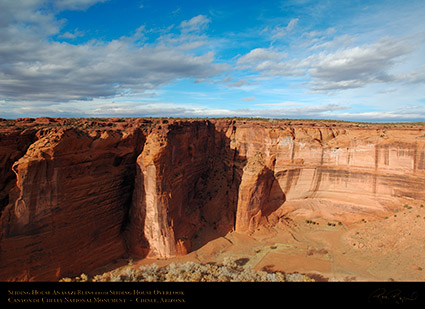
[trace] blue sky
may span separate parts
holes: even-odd
[[[314,118],[365,121],[425,121],[425,1],[366,1],[324,0],[259,1],[129,0],[0,0],[0,118],[52,116],[57,117],[228,117]]]

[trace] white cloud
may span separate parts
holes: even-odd
[[[240,117],[258,117],[281,118],[322,118],[335,111],[346,110],[348,107],[332,104],[320,106],[305,106],[293,108],[280,108],[258,109],[245,108],[233,109],[219,109],[200,107],[182,107],[175,116],[190,117],[231,117],[235,116]]]
[[[231,82],[225,85],[228,87],[233,88],[250,88],[251,86],[258,85],[258,81],[249,81],[245,79],[239,79],[239,80]]]
[[[80,37],[82,37],[86,34],[82,31],[78,31],[80,30],[76,29],[72,32],[66,32],[58,36],[59,38],[68,39],[72,39],[70,40]]]
[[[0,117],[6,118],[47,116],[58,117],[161,117],[165,116],[172,117],[251,117],[313,119],[338,119],[358,121],[409,121],[420,119],[420,115],[425,114],[424,106],[406,106],[390,111],[386,110],[369,112],[354,111],[350,107],[340,104],[328,103],[320,105],[305,104],[297,102],[290,102],[255,104],[261,107],[257,109],[251,108],[242,108],[234,109],[205,107],[157,101],[153,102],[147,101],[130,102],[123,100],[116,103],[110,99],[95,99],[87,105],[81,105],[81,101],[74,101],[43,106],[40,101],[38,106],[30,105],[25,102],[19,103],[15,102],[7,103],[0,101],[0,106],[9,105],[6,113],[0,110]]]
[[[287,26],[282,27],[278,26],[274,28],[272,32],[273,32],[272,39],[281,38],[285,36],[289,33],[293,31],[297,24],[299,20],[298,18],[293,18],[295,19],[291,19]]]
[[[360,112],[340,113],[332,115],[333,119],[340,119],[356,121],[387,122],[413,121],[423,121],[423,117],[421,115],[425,114],[425,109],[422,108],[419,112],[417,111],[412,111],[408,112],[397,110],[399,111],[389,111],[367,112]]]
[[[238,58],[237,63],[237,68],[240,70],[247,69],[256,72],[261,72],[267,75],[271,76],[282,75],[280,74],[288,75],[295,74],[294,68],[290,60],[285,60],[289,55],[285,52],[276,51],[276,50],[272,48],[257,48],[252,50],[248,53]]]
[[[138,28],[133,35],[109,42],[93,41],[77,45],[52,41],[49,37],[60,32],[61,26],[52,11],[40,12],[43,5],[40,1],[25,2],[21,11],[17,10],[18,4],[10,5],[8,1],[0,0],[4,9],[0,14],[11,17],[0,29],[0,99],[18,102],[25,100],[29,104],[50,104],[75,100],[89,100],[100,97],[105,98],[131,93],[143,94],[145,92],[182,78],[205,79],[224,71],[227,67],[223,64],[215,63],[215,54],[208,49],[205,38],[200,34],[188,34],[187,31],[199,30],[209,23],[209,19],[202,14],[182,23],[182,33],[163,35],[156,41],[148,44],[143,41],[146,32],[143,26]],[[98,2],[94,0],[84,0],[74,1],[55,1],[54,6],[59,9],[83,9]],[[62,33],[59,37],[71,39],[84,34],[75,28],[74,32]],[[199,51],[200,46],[205,46],[205,50]]]
[[[299,66],[298,61],[291,59],[287,59],[289,55],[285,52],[279,52],[271,48],[257,48],[252,50],[248,53],[240,57],[237,61],[237,68],[240,70],[246,69],[250,70],[254,72],[258,72],[268,76],[281,76],[298,75],[297,70]]]
[[[284,52],[279,52],[269,48],[255,48],[245,55],[240,57],[237,61],[238,66],[239,65],[243,65],[245,64],[249,65],[258,64],[259,62],[268,61],[280,61],[285,58],[288,57],[288,54]]]
[[[303,33],[303,35],[302,36],[310,38],[318,37],[327,36],[334,34],[336,31],[337,30],[333,27],[330,27],[325,30],[321,31],[319,30],[315,30],[308,32]]]
[[[311,50],[331,50],[337,48],[348,48],[353,45],[355,41],[355,37],[346,34],[344,35],[338,36],[330,40],[326,40],[322,38],[314,40],[310,40],[310,42],[315,43],[308,48]]]
[[[118,40],[105,44],[90,43],[75,46],[64,43],[31,44],[36,53],[42,48],[43,52],[37,59],[24,61],[18,59],[0,67],[6,67],[0,71],[0,93],[10,99],[18,98],[31,100],[40,99],[55,101],[62,100],[71,100],[118,95],[127,90],[141,92],[155,88],[177,79],[186,77],[203,78],[215,75],[223,69],[220,65],[213,65],[214,56],[211,52],[198,56],[190,55],[166,46],[147,46],[136,48],[127,42]],[[14,58],[10,54],[7,58]]]
[[[194,32],[204,30],[206,27],[211,21],[209,18],[204,15],[199,15],[194,17],[189,20],[181,22],[180,27],[181,28],[183,32]]]
[[[273,106],[288,107],[292,107],[301,106],[301,103],[292,101],[284,101],[286,102],[272,103],[268,103],[254,104],[257,106]]]
[[[391,74],[391,70],[399,58],[411,52],[412,48],[404,41],[391,38],[384,38],[375,43],[349,48],[341,49],[333,53],[320,53],[312,56],[307,59],[309,76],[310,75],[312,79],[313,90],[326,90],[356,88],[371,83],[386,83],[395,81],[397,78]]]
[[[403,60],[403,58],[415,49],[408,39],[400,39],[387,37],[381,39],[374,43],[350,47],[345,46],[346,42],[343,37],[323,43],[317,47],[318,51],[313,53],[302,59],[291,58],[286,52],[278,52],[273,48],[257,48],[240,57],[237,62],[239,69],[248,69],[268,77],[276,77],[303,76],[308,82],[312,90],[320,91],[349,89],[361,87],[371,83],[385,83],[407,81],[422,81],[424,77],[424,71],[414,71],[403,75],[392,73],[392,69]],[[339,48],[334,51],[329,46],[335,47],[341,44]]]
[[[86,34],[78,29],[63,32],[65,21],[57,18],[58,13],[65,10],[85,10],[106,0],[64,0],[48,1],[36,0],[18,1],[0,0],[0,118],[5,115],[100,116],[161,116],[165,115],[185,117],[218,116],[330,118],[360,120],[410,118],[425,114],[425,109],[420,107],[425,81],[423,19],[418,9],[414,18],[410,21],[411,9],[404,13],[402,21],[393,14],[388,18],[392,23],[381,24],[373,18],[375,13],[363,16],[363,19],[350,19],[350,23],[324,23],[326,10],[319,11],[310,20],[298,9],[295,16],[301,17],[303,30],[298,17],[276,27],[276,21],[286,17],[280,17],[259,26],[251,32],[225,32],[221,38],[207,36],[206,31],[212,22],[207,15],[199,15],[167,28],[151,29],[141,26],[131,34],[110,42],[95,40],[78,45],[55,41],[60,38],[72,40]],[[215,96],[224,102],[236,97],[241,99],[232,103],[250,107],[241,109],[216,108],[161,102],[160,87],[183,79],[210,84],[200,86],[209,100]],[[296,0],[286,3],[290,9],[301,8],[301,3],[309,2],[309,14],[319,7],[309,0]],[[401,102],[414,102],[416,109],[399,110],[395,107]],[[248,52],[236,58],[226,58],[230,51],[235,53],[248,47]],[[250,41],[260,28],[265,29],[258,40]],[[322,106],[294,102],[290,100],[305,102],[321,102]],[[288,102],[269,103],[273,96]],[[205,102],[201,97],[188,94],[193,102],[197,100]],[[211,95],[217,86],[230,97],[217,92]],[[143,102],[130,102],[131,98],[147,99]],[[331,28],[316,27],[320,24],[332,24]],[[375,112],[365,112],[371,105]],[[164,97],[172,97],[172,89]],[[348,111],[348,103],[356,108]],[[138,0],[142,8],[146,1]]]
[[[55,7],[59,10],[85,10],[90,7],[97,3],[101,3],[109,0],[54,0],[56,1],[52,1]]]

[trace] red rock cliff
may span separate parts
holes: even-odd
[[[274,211],[279,206],[280,215],[293,211],[292,206],[301,207],[298,212],[311,212],[311,200],[315,203],[314,210],[331,219],[342,221],[355,221],[364,214],[384,212],[388,208],[400,203],[400,199],[425,200],[425,192],[423,188],[425,182],[425,132],[423,126],[408,127],[407,125],[390,126],[378,125],[342,124],[301,122],[264,122],[236,121],[232,128],[223,128],[231,140],[231,147],[249,162],[243,170],[242,181],[239,191],[238,210],[240,214],[236,219],[236,232],[250,232],[260,223],[259,217],[268,217],[258,211],[264,212],[265,207]],[[270,205],[267,200],[275,201],[275,205]]]
[[[385,128],[378,125],[335,124],[329,123],[248,121],[238,120],[192,121],[128,119],[49,119],[44,118],[0,122],[0,210],[0,280],[52,280],[89,271],[129,254],[135,256],[164,257],[185,254],[232,230],[249,234],[262,224],[273,224],[288,212],[318,212],[333,219],[353,221],[365,214],[383,212],[401,199],[425,200],[425,130],[422,126]]]
[[[143,150],[137,160],[137,176],[131,209],[129,235],[130,248],[133,253],[140,255],[147,254],[152,257],[169,257],[185,253],[205,243],[208,238],[223,235],[232,229],[234,225],[234,219],[237,183],[233,175],[234,150],[230,153],[229,143],[224,135],[216,131],[214,124],[207,121],[181,122],[170,124],[163,124],[161,129],[155,130],[148,136]]]
[[[70,127],[64,128],[39,129],[38,134],[39,139],[29,146],[25,154],[14,162],[11,168],[16,175],[15,186],[2,194],[7,196],[8,203],[2,211],[1,221],[0,250],[1,269],[0,276],[1,280],[53,280],[65,275],[70,275],[100,266],[122,256],[125,251],[124,241],[120,238],[123,228],[132,191],[135,172],[133,167],[137,156],[137,145],[143,145],[144,139],[138,130],[128,133],[108,131],[90,133]],[[14,154],[2,147],[2,155],[10,158]]]

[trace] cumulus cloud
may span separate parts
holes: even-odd
[[[257,48],[252,50],[248,53],[240,57],[237,61],[237,68],[241,70],[245,69],[261,73],[268,76],[278,76],[280,75],[285,76],[294,75],[298,75],[297,70],[297,64],[292,60],[288,59],[288,53],[284,52],[278,51],[272,48]]]
[[[413,48],[406,39],[398,39],[387,37],[373,43],[350,47],[344,45],[334,51],[330,47],[330,43],[334,47],[340,42],[345,41],[337,39],[322,44],[318,51],[302,59],[291,58],[287,53],[277,52],[272,48],[257,48],[242,56],[238,60],[239,69],[249,69],[254,72],[260,73],[264,76],[274,77],[279,76],[285,77],[290,76],[303,76],[307,79],[311,89],[318,91],[338,90],[362,87],[371,83],[387,83],[400,81],[402,77],[390,71],[399,62],[402,57],[412,52]],[[410,80],[421,80],[423,76],[420,72],[409,73]]]
[[[74,45],[48,39],[53,35],[60,33],[61,23],[55,17],[55,10],[75,9],[85,9],[94,4],[103,1],[95,0],[69,0],[55,1],[51,10],[45,9],[43,1],[24,1],[20,10],[14,1],[0,0],[0,18],[4,15],[8,17],[7,22],[2,21],[0,32],[0,99],[19,102],[25,100],[31,104],[59,102],[75,100],[89,100],[93,98],[126,95],[133,93],[141,94],[181,78],[205,79],[223,71],[226,66],[215,63],[214,52],[208,51],[195,53],[193,50],[206,43],[202,39],[196,40],[197,36],[193,34],[189,37],[183,31],[194,31],[203,27],[210,21],[207,17],[200,15],[181,23],[182,33],[160,37],[157,41],[147,44],[140,44],[141,30],[131,36],[108,42],[94,40],[84,44]],[[76,29],[73,33],[63,33],[58,36],[71,39],[83,34]]]
[[[237,66],[239,70],[245,69],[250,70],[254,72],[258,72],[268,76],[284,76],[297,75],[296,71],[299,66],[297,61],[289,59],[285,59],[289,55],[285,52],[279,52],[271,48],[257,48],[252,50],[248,53],[240,57],[237,61]]]
[[[265,108],[259,109],[243,108],[231,110],[229,109],[211,109],[203,108],[193,109],[189,108],[185,110],[185,116],[190,117],[203,117],[207,116],[212,117],[231,117],[235,116],[240,117],[255,117],[278,118],[325,118],[333,112],[347,110],[348,107],[336,104],[325,104],[327,105],[315,106],[309,105],[305,106],[282,108]]]
[[[149,29],[142,25],[131,34],[112,41],[92,40],[82,44],[69,44],[75,39],[84,35],[84,31],[77,28],[64,32],[66,20],[56,18],[59,12],[66,10],[84,10],[108,0],[38,0],[18,1],[0,0],[0,117],[27,115],[76,116],[172,116],[180,117],[231,116],[261,117],[340,118],[361,120],[406,118],[425,113],[423,108],[365,113],[350,110],[345,106],[326,102],[354,102],[353,92],[358,97],[371,96],[370,101],[375,100],[374,94],[385,93],[385,89],[404,89],[405,95],[414,88],[417,103],[425,80],[425,68],[422,64],[424,33],[419,24],[415,33],[404,27],[398,33],[379,31],[371,35],[353,31],[340,32],[345,30],[337,23],[330,28],[312,27],[303,22],[306,29],[301,29],[299,19],[295,18],[279,26],[268,25],[261,34],[262,38],[251,45],[222,47],[229,42],[244,42],[244,33],[223,34],[221,39],[209,37],[206,31],[213,21],[206,15],[198,15],[164,29]],[[122,101],[128,98],[146,99],[163,86],[185,78],[219,87],[225,86],[228,93],[242,92],[240,104],[250,108],[236,109],[197,107],[160,102],[136,103]],[[261,102],[261,93],[266,91],[292,100],[288,93],[307,93],[324,99],[322,107],[290,102],[272,103]],[[237,52],[248,46],[250,50],[240,56],[225,59],[229,50]],[[286,4],[295,7],[307,0],[295,0]],[[206,97],[216,88],[204,88]],[[326,99],[328,94],[333,94],[333,100]],[[147,2],[138,0],[141,8]],[[277,93],[267,87],[279,88]],[[382,33],[394,35],[382,38]],[[213,50],[226,52],[217,55]],[[117,103],[110,101],[118,98]]]
[[[354,112],[346,113],[346,112],[335,115],[341,119],[349,120],[353,121],[384,122],[392,122],[409,121],[407,122],[416,121],[423,121],[423,117],[420,115],[424,115],[425,111],[423,107],[419,110],[413,111],[405,111],[401,110],[391,111],[366,112]]]
[[[178,110],[168,109],[169,115],[173,115],[179,117],[253,117],[280,118],[325,118],[329,113],[348,109],[348,107],[335,104],[326,104],[328,105],[316,106],[304,106],[289,108],[271,108],[253,109],[249,108],[229,109],[221,109],[194,107],[182,107]]]
[[[246,64],[248,65],[257,64],[261,62],[267,61],[280,62],[280,61],[288,56],[288,54],[284,52],[279,52],[269,48],[256,48],[252,50],[247,54],[242,56],[237,60],[237,65],[242,65]]]
[[[213,53],[207,53],[199,56],[189,55],[166,46],[145,46],[141,48],[136,48],[127,42],[117,40],[106,44],[90,43],[76,46],[65,43],[54,43],[36,44],[36,42],[26,42],[25,47],[31,47],[33,52],[41,55],[24,60],[16,59],[11,54],[4,56],[11,60],[7,65],[0,64],[0,93],[10,99],[16,98],[34,100],[39,99],[56,101],[82,99],[117,95],[128,90],[141,93],[147,90],[153,89],[170,82],[174,79],[188,77],[201,78],[215,75],[222,70],[219,65],[213,65],[214,57]]]
[[[384,38],[375,43],[339,50],[333,53],[326,54],[322,53],[313,56],[306,60],[309,64],[309,73],[312,78],[312,85],[314,90],[326,90],[355,88],[363,86],[367,84],[379,82],[384,83],[395,81],[397,78],[390,73],[392,68],[399,58],[411,52],[411,47],[405,42],[388,38]]]
[[[106,103],[102,100],[98,100],[84,108],[78,102],[60,103],[44,106],[34,106],[26,104],[9,106],[7,113],[2,113],[1,116],[7,118],[14,118],[28,115],[32,117],[46,116],[59,117],[162,117],[165,115],[169,117],[251,117],[309,119],[341,119],[357,121],[379,121],[383,122],[394,121],[413,121],[416,119],[422,122],[420,115],[424,115],[425,111],[423,106],[414,106],[410,108],[406,107],[391,111],[360,112],[351,110],[348,106],[337,104],[311,105],[304,105],[300,103],[265,104],[273,107],[260,109],[246,108],[233,109],[219,108],[212,108],[197,106],[179,105],[163,102],[114,102]],[[7,103],[0,101],[0,108]]]
[[[51,14],[66,10],[85,10],[94,4],[109,1],[107,0],[54,0],[50,1],[40,0],[12,1],[8,0],[0,0],[0,28],[9,26],[13,23],[24,23],[26,27],[37,27],[38,31],[43,30],[42,28],[46,26],[50,27],[58,23],[53,14]]]
[[[203,111],[204,115],[207,112],[210,116],[233,117],[231,116],[246,117],[255,117],[278,118],[327,118],[331,113],[343,110],[349,109],[349,107],[344,106],[336,104],[328,104],[324,105],[310,105],[295,107],[264,108],[258,109],[244,108],[232,110],[222,110],[218,115],[215,110]]]

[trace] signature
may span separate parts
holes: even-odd
[[[384,288],[379,288],[370,294],[369,299],[369,301],[377,301],[381,304],[385,303],[390,302],[398,304],[401,304],[418,300],[418,293],[415,291],[410,293],[410,295],[402,295],[403,293],[400,289],[396,289],[388,290]]]

